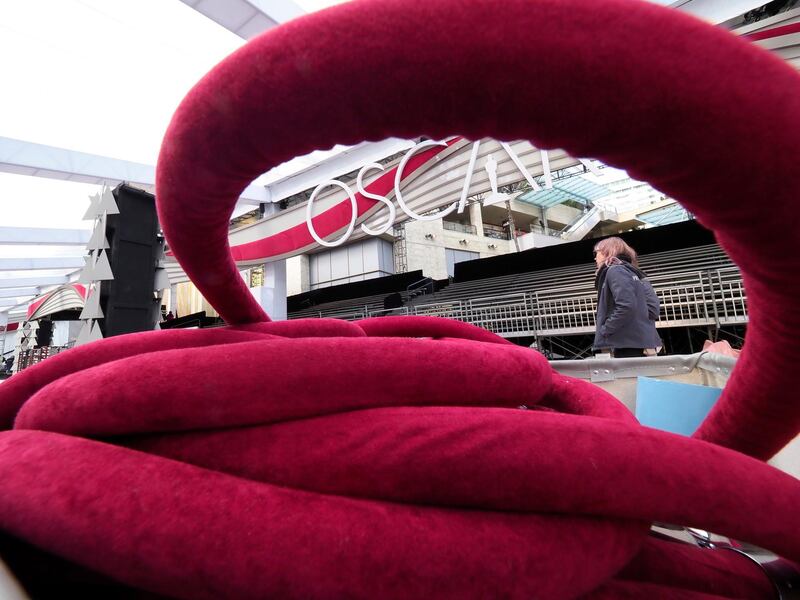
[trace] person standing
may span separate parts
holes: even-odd
[[[656,330],[655,323],[659,316],[660,303],[644,272],[639,269],[636,252],[620,237],[610,237],[595,244],[594,251],[597,268],[595,282],[598,295],[596,330],[593,348],[600,352],[610,352],[615,358],[638,357],[657,353],[661,346],[661,341]]]

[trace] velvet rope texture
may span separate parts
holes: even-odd
[[[190,93],[173,119],[158,164],[159,213],[173,251],[209,300],[237,327],[214,339],[179,340],[173,331],[103,357],[113,339],[91,345],[75,359],[25,373],[8,394],[0,389],[0,406],[23,427],[48,428],[68,434],[16,431],[0,435],[0,526],[19,537],[136,586],[176,596],[412,597],[571,597],[592,591],[600,597],[618,594],[748,595],[768,589],[747,567],[709,558],[712,571],[745,573],[742,585],[698,584],[696,576],[667,588],[642,546],[647,520],[662,517],[729,530],[797,558],[796,481],[756,461],[709,444],[641,430],[613,399],[591,386],[551,375],[538,357],[462,325],[404,320],[333,326],[270,324],[243,285],[227,252],[227,216],[245,183],[274,164],[318,147],[395,135],[463,133],[470,137],[524,138],[622,166],[678,197],[715,231],[745,272],[752,312],[747,349],[717,410],[701,432],[705,437],[763,458],[797,432],[797,411],[777,393],[789,371],[767,346],[767,332],[785,340],[798,326],[792,315],[776,315],[798,289],[787,276],[798,263],[776,230],[797,225],[788,202],[799,188],[797,174],[786,168],[797,149],[798,117],[798,76],[778,60],[730,36],[677,13],[630,1],[602,0],[587,15],[576,2],[550,1],[496,3],[443,1],[410,8],[406,2],[356,2],[298,20],[258,38],[223,62]],[[783,187],[773,190],[776,208],[756,229],[751,254],[737,238],[748,227],[745,200],[780,175]],[[159,457],[74,436],[92,435],[165,455]],[[716,468],[697,489],[699,456]],[[437,340],[355,339],[365,335],[442,338]],[[733,180],[752,163],[760,166],[753,178]],[[606,35],[609,21],[625,31],[624,39]],[[282,340],[272,336],[315,337],[318,330],[327,340]],[[376,460],[392,446],[396,462]],[[387,355],[396,361],[396,373],[379,361]],[[538,407],[530,412],[510,409],[517,402]],[[203,550],[186,559],[189,540]],[[764,511],[761,489],[775,496]],[[439,403],[432,409],[391,408]],[[647,472],[657,459],[666,470]],[[512,474],[498,480],[492,467]],[[592,466],[608,454],[610,465]],[[318,459],[326,470],[308,467]]]
[[[800,329],[800,312],[794,309],[800,282],[789,274],[800,271],[800,259],[793,246],[797,237],[800,172],[794,161],[800,150],[800,75],[776,57],[732,35],[679,12],[631,0],[594,1],[589,12],[579,0],[511,0],[500,9],[490,0],[441,0],[414,7],[400,0],[354,2],[297,20],[257,38],[222,62],[191,91],[173,117],[159,159],[157,178],[159,216],[172,249],[201,291],[231,324],[266,318],[239,278],[227,246],[227,219],[242,188],[266,169],[310,150],[394,135],[441,137],[455,132],[470,138],[529,139],[543,148],[563,147],[574,155],[601,158],[677,198],[718,235],[719,240],[742,270],[748,292],[750,322],[746,347],[723,396],[697,435],[761,458],[770,457],[800,431],[800,411],[785,390],[800,355],[795,333]],[[754,201],[768,196],[770,210],[759,210],[754,222]]]
[[[259,353],[241,353],[238,346],[199,348],[185,360],[203,370],[205,357],[220,359],[220,350],[231,351],[225,372],[240,382],[254,366],[237,358],[252,354],[285,371],[292,399],[239,388],[220,410],[218,389],[186,386],[165,390],[161,384],[126,397],[108,392],[61,399],[54,387],[79,373],[44,388],[23,406],[18,425],[100,436],[138,433],[166,427],[170,433],[115,441],[146,451],[263,483],[250,485],[106,445],[50,433],[18,431],[3,435],[0,470],[7,494],[0,506],[3,527],[12,533],[129,584],[180,597],[214,597],[227,585],[227,593],[248,598],[274,594],[292,597],[408,597],[420,594],[442,597],[485,597],[501,590],[511,597],[568,598],[596,588],[636,554],[646,522],[654,518],[704,524],[797,556],[796,538],[784,534],[794,529],[800,490],[784,473],[721,448],[639,428],[625,408],[591,384],[548,373],[540,356],[513,346],[463,341],[465,372],[498,369],[497,376],[451,385],[445,380],[433,401],[443,404],[471,401],[502,405],[503,392],[544,410],[450,408],[340,411],[353,407],[348,394],[322,396],[316,387],[302,387],[303,365],[293,370],[279,361],[302,358],[304,352],[287,352],[286,343],[326,345],[320,340],[266,340]],[[381,338],[368,340],[331,338],[330,365],[319,365],[311,386],[340,387],[352,382],[347,351],[366,354],[418,349],[409,367],[422,369],[425,359],[441,363],[436,351],[451,355],[459,343]],[[174,367],[155,351],[149,364],[130,364],[142,357],[115,360],[83,373],[107,370],[108,380],[81,388],[107,390],[118,377],[157,367],[174,376]],[[416,391],[390,379],[377,395],[358,395],[358,403],[409,403]],[[249,569],[266,550],[282,553],[273,570]],[[257,519],[291,525],[255,528],[235,510],[252,512],[258,504]],[[201,552],[187,561],[181,549],[200,524],[205,534],[191,538]],[[487,347],[493,348],[492,357],[506,359],[483,366],[476,364]],[[310,404],[332,416],[303,419]],[[345,500],[343,494],[378,503],[378,518],[371,512],[375,505]],[[273,427],[220,427],[285,420]],[[303,560],[317,565],[314,575],[303,575]],[[423,578],[411,585],[401,583],[411,571]],[[347,551],[328,555],[333,538]],[[763,498],[762,489],[781,489],[785,493]],[[106,547],[108,531],[118,531],[113,547]],[[510,525],[496,515],[517,513]],[[766,514],[758,523],[749,518],[756,510]],[[563,411],[585,415],[573,423]],[[412,522],[404,506],[418,506]],[[676,487],[682,490],[679,504],[671,496]],[[523,538],[507,537],[511,525]],[[652,464],[664,463],[653,480]],[[433,506],[453,507],[442,516]],[[167,397],[183,410],[171,412]],[[494,539],[488,546],[480,531]]]

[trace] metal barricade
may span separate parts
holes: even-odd
[[[367,317],[393,316],[399,316],[408,315],[409,311],[408,307],[397,307],[399,308],[384,309],[369,311],[368,310]]]
[[[734,267],[713,270],[709,274],[713,291],[713,312],[720,325],[748,323],[747,297],[739,269]]]
[[[525,293],[519,293],[472,299],[467,302],[467,316],[466,321],[504,337],[534,335],[534,325],[533,316]]]
[[[435,303],[415,305],[413,309],[414,314],[418,316],[431,316],[449,318],[466,321],[464,306],[461,301],[454,301],[452,302]]]
[[[714,324],[714,320],[709,308],[711,300],[711,291],[709,282],[702,271],[653,277],[650,281],[660,301],[660,317],[656,327],[691,326]]]
[[[17,363],[16,371],[19,372],[44,360],[62,351],[69,349],[72,345],[64,346],[44,346],[36,348],[23,350],[20,351]]]
[[[362,319],[367,316],[367,308],[366,307],[356,310],[347,310],[338,312],[320,313],[321,318],[331,318],[352,321]]]
[[[391,309],[369,311],[367,306],[319,315],[325,317],[355,320],[369,316],[409,314],[450,318],[474,324],[505,337],[539,336],[544,337],[594,333],[596,325],[597,295],[588,282],[559,288],[422,304]],[[660,301],[660,317],[655,325],[660,328],[696,326],[719,326],[746,323],[748,319],[746,294],[738,267],[708,270],[682,271],[654,276],[649,279]]]
[[[571,334],[590,333],[595,330],[597,303],[597,295],[567,288],[563,290],[551,290],[534,293],[532,309],[536,316],[536,334],[540,336],[547,336]]]

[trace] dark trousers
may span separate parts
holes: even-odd
[[[644,349],[640,348],[617,348],[612,350],[612,354],[614,358],[639,358],[644,357]]]

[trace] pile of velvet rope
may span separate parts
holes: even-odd
[[[800,409],[791,396],[800,330],[798,259],[796,202],[800,194],[800,76],[780,60],[728,33],[671,10],[632,0],[597,0],[589,11],[578,0],[436,1],[360,0],[299,19],[254,39],[213,69],[188,95],[175,114],[162,146],[157,175],[159,217],[171,249],[187,273],[230,325],[218,330],[148,332],[111,338],[63,353],[26,370],[0,386],[0,443],[0,530],[31,545],[135,588],[174,597],[418,598],[771,597],[773,587],[756,565],[737,554],[705,550],[647,537],[653,520],[700,527],[762,546],[795,561],[800,558],[800,482],[763,462],[800,432]],[[542,148],[563,147],[575,156],[597,157],[677,198],[714,232],[744,273],[751,319],[744,352],[718,404],[692,439],[640,427],[623,405],[595,386],[554,373],[542,356],[470,325],[434,318],[390,317],[351,323],[327,320],[271,322],[244,286],[227,247],[227,220],[242,188],[268,168],[317,148],[391,136],[444,136],[455,131],[470,138],[529,139]],[[762,197],[772,204],[753,221],[752,201]]]

